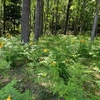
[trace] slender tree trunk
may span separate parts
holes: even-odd
[[[40,3],[41,1],[40,0],[36,0],[36,7],[35,20],[35,29],[34,40],[37,41],[39,40],[39,38],[40,32],[39,34],[40,30],[39,32],[40,26]]]
[[[54,12],[52,10],[52,16],[51,27],[51,33],[54,34]],[[53,9],[54,11],[54,8]]]
[[[81,17],[80,21],[81,19],[80,24],[80,31],[81,33],[84,32],[84,28],[85,24],[84,20],[85,20],[84,16],[84,12],[86,7],[86,0],[83,0],[82,11],[81,12],[80,19]]]
[[[78,30],[78,16],[76,16],[76,18],[74,26],[74,34],[76,37]]]
[[[54,18],[55,16],[54,20],[55,18],[54,27],[54,35],[56,35],[59,28],[58,29],[59,23],[59,15],[58,10],[59,4],[59,0],[56,0],[54,3],[56,7],[55,6],[55,11]]]
[[[29,21],[30,22],[29,25],[29,33],[31,33],[32,25],[31,21],[32,22],[31,10],[30,9]],[[31,0],[30,3],[31,4]],[[31,9],[31,5],[30,6]]]
[[[69,14],[70,9],[72,0],[69,0],[68,3],[66,16],[66,20],[65,24],[64,35],[66,35],[66,33],[68,26]]]
[[[4,1],[4,6],[3,4],[4,9],[3,22],[3,32],[5,35],[5,29],[6,17],[6,4],[5,0]]]
[[[57,5],[57,0],[53,0],[53,2],[54,6],[52,10],[54,10],[52,12],[52,16],[51,29],[51,33],[55,35],[56,35],[57,31],[56,32],[57,24],[57,18],[58,10],[57,12],[58,8],[57,7],[58,3]]]
[[[36,10],[36,6],[34,6],[34,12],[33,21],[35,21],[35,17]],[[33,24],[33,31],[35,34],[35,22]]]
[[[47,7],[46,12],[46,16],[45,16],[44,17],[45,23],[44,28],[44,32],[45,34],[46,30],[48,30],[48,22],[49,24],[48,20],[49,8],[49,0],[46,0],[46,5],[47,3],[46,7]],[[44,16],[45,14],[45,13],[44,11]]]
[[[29,21],[30,7],[30,0],[23,0],[23,4],[22,13],[22,18],[21,22],[22,26],[21,39],[21,41],[25,43],[29,42],[30,31],[29,30]]]
[[[39,32],[41,36],[43,33],[43,14],[44,4],[43,0],[41,0],[40,7],[40,11],[41,9],[40,14],[40,32]]]
[[[74,35],[76,36],[78,33],[79,19],[79,15],[80,11],[79,10],[79,6],[77,8],[77,12],[75,20],[74,29]],[[81,5],[80,4],[80,0],[78,0],[78,5]]]
[[[42,33],[43,35],[43,0],[37,0],[36,4],[37,2],[36,7],[35,21],[35,28],[34,41],[38,41],[39,39],[39,37]]]
[[[2,21],[1,16],[2,18],[2,7],[0,7],[1,8],[0,12],[1,10],[0,17],[0,21]],[[1,32],[2,29],[1,25],[3,24],[0,24],[0,38],[2,33]],[[0,3],[1,3],[1,2],[0,1]]]
[[[16,27],[15,22],[16,22],[14,18],[14,32]]]
[[[91,42],[94,41],[94,38],[96,30],[98,18],[98,13],[100,9],[99,10],[98,5],[100,5],[100,0],[98,0],[98,2],[95,15],[94,18],[94,20],[92,30],[91,38]]]
[[[0,21],[2,21],[2,5],[0,5]],[[0,38],[2,35],[2,26],[1,26],[0,27]],[[1,22],[0,26],[1,25],[3,24]],[[0,2],[1,4],[1,0]]]
[[[55,16],[55,20],[54,31],[54,35],[58,34],[57,33],[57,25],[59,24],[58,20],[59,20],[58,14],[58,10],[59,0],[56,0],[55,3],[56,7],[55,11],[56,10]]]

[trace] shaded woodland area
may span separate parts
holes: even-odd
[[[0,0],[0,100],[100,100],[100,15],[100,0]]]
[[[96,12],[96,16],[98,16],[99,4],[100,1],[92,0],[61,0],[63,1],[57,0],[38,0],[34,1],[28,0],[23,0],[23,4],[21,0],[14,1],[16,0],[1,0],[0,7],[1,7],[0,20],[1,20],[0,25],[0,34],[11,33],[13,34],[20,33],[22,34],[22,40],[26,42],[30,41],[29,40],[29,35],[32,33],[34,33],[34,40],[38,40],[39,36],[43,34],[52,34],[56,35],[59,34],[72,34],[76,36],[77,35],[81,34],[85,34],[86,31],[89,36],[91,34],[91,30],[93,33],[92,38],[94,37],[94,33],[95,35],[99,33],[99,22],[98,17],[97,17],[95,19],[95,14]],[[93,25],[94,22],[94,27]],[[21,27],[22,24],[22,29]],[[98,23],[97,21],[98,19]],[[92,30],[93,28],[93,32]]]

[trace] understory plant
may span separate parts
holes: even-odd
[[[98,61],[100,60],[98,56],[99,56],[100,46],[97,42],[93,44],[89,42],[89,39],[84,37],[79,37],[61,35],[56,36],[48,35],[49,36],[44,36],[40,38],[40,41],[36,43],[32,42],[27,43],[23,46],[19,41],[19,37],[15,37],[5,38],[4,37],[0,39],[1,43],[0,54],[1,58],[0,59],[0,69],[9,69],[20,68],[18,69],[24,68],[24,71],[26,75],[33,83],[34,84],[32,85],[37,84],[40,86],[44,87],[47,92],[47,93],[51,94],[55,96],[56,100],[60,100],[61,98],[65,100],[98,100],[100,99],[99,90],[100,88],[99,83],[100,81],[96,79],[94,73],[98,74],[92,70],[95,66],[99,68],[100,64]],[[13,83],[12,82],[3,88],[7,87],[6,92],[10,86],[12,90],[10,94],[9,90],[4,97],[2,95],[0,100],[4,100],[3,99],[8,97],[12,97],[12,100],[23,100],[21,99],[25,94],[28,97],[30,93],[27,90],[25,93],[21,93],[12,86],[8,85]],[[4,89],[0,89],[1,93],[4,93]],[[40,90],[36,92],[37,96],[40,92]],[[43,98],[39,98],[39,100],[44,100],[45,98],[41,97]],[[20,99],[18,99],[16,95],[19,95],[19,98]],[[34,100],[32,98],[28,100]],[[15,93],[15,94],[12,93],[16,92]],[[24,99],[27,100],[29,99]]]
[[[32,100],[32,97],[29,91],[30,90],[26,90],[24,93],[20,93],[14,86],[16,84],[16,80],[14,80],[9,83],[4,87],[0,90],[0,100],[24,100],[22,99],[27,100]]]

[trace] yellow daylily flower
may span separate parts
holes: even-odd
[[[82,42],[82,43],[86,41],[83,39],[82,38],[80,42]]]
[[[48,52],[48,50],[46,49],[44,49],[44,52]]]
[[[0,45],[0,50],[2,47],[2,45]]]
[[[0,49],[3,47],[4,43],[5,42],[0,42]]]
[[[28,43],[31,45],[34,43],[32,42]]]
[[[6,100],[11,100],[11,97],[10,94]]]
[[[1,42],[1,45],[4,45],[4,42]]]

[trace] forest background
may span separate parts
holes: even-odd
[[[13,0],[0,0],[0,9],[1,7],[0,16],[0,21],[1,19],[0,26],[0,35],[4,33],[11,33],[15,34],[18,33],[22,33],[22,37],[23,36],[25,41],[28,42],[29,40],[29,34],[34,32],[35,36],[34,40],[35,39],[38,40],[39,36],[44,33],[45,34],[53,34],[55,35],[60,33],[61,34],[74,34],[75,36],[81,34],[86,34],[90,35],[92,30],[93,30],[93,35],[99,32],[99,23],[98,16],[99,4],[99,0],[98,1],[94,0],[70,0],[68,1],[64,0],[60,2],[59,0],[55,0],[49,1],[51,0],[42,1],[44,0],[38,1],[30,1],[24,0],[23,4],[22,5],[22,1],[18,0],[17,1]],[[94,16],[97,16],[95,18],[94,20]],[[22,26],[22,31],[21,28],[21,24]],[[37,31],[39,30],[40,32]],[[97,21],[98,19],[98,23]],[[94,22],[94,26],[93,24]],[[26,41],[25,39],[26,37]],[[95,14],[96,12],[96,15]],[[72,32],[69,32],[70,31]],[[27,36],[24,36],[25,35]]]

